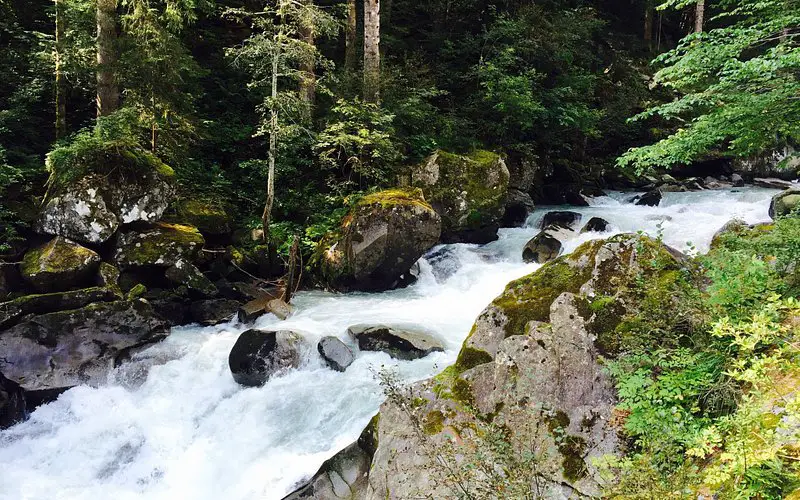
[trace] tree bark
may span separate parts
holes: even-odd
[[[303,0],[303,5],[302,24],[300,28],[300,35],[302,39],[309,47],[309,53],[304,56],[301,62],[300,69],[302,73],[300,83],[300,92],[301,98],[307,103],[310,113],[315,103],[316,93],[316,81],[315,68],[316,64],[315,45],[315,38],[314,21],[310,11],[313,6],[313,0]]]
[[[351,73],[356,71],[357,63],[357,7],[356,0],[348,0],[346,35],[345,60],[345,69]]]
[[[703,32],[705,7],[705,0],[697,0],[696,6],[695,23],[695,33],[699,33]]]
[[[652,49],[653,31],[653,10],[652,1],[648,0],[645,4],[645,14],[643,36],[644,40],[648,47],[648,48]]]
[[[62,138],[66,135],[66,84],[63,73],[63,61],[65,32],[64,5],[63,0],[55,0],[55,103],[56,110],[55,127],[56,140]]]
[[[97,99],[97,117],[106,116],[119,109],[119,91],[115,75],[114,67],[117,61],[116,44],[117,37],[116,16],[117,0],[97,0]]]
[[[272,73],[271,92],[272,102],[270,108],[270,132],[268,162],[267,197],[262,217],[262,226],[264,242],[270,244],[270,234],[271,214],[275,198],[274,184],[276,156],[278,125],[278,112],[277,107],[279,59],[280,55],[278,47],[272,57]]]
[[[364,0],[364,100],[369,103],[379,103],[380,99],[380,0]]]

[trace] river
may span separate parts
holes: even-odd
[[[413,325],[433,332],[447,345],[447,350],[416,361],[398,362],[381,353],[361,353],[344,374],[327,369],[312,349],[301,368],[274,379],[261,388],[243,388],[234,383],[227,364],[228,353],[245,326],[235,323],[203,328],[192,326],[175,328],[168,339],[138,354],[133,361],[114,372],[103,387],[76,387],[32,414],[29,420],[0,433],[0,500],[150,499],[280,499],[340,449],[352,442],[379,408],[383,397],[374,372],[390,366],[406,381],[427,378],[451,364],[478,314],[510,281],[536,270],[538,265],[522,263],[521,248],[537,231],[537,223],[548,210],[574,210],[583,214],[583,223],[593,216],[601,216],[613,224],[611,232],[585,234],[565,244],[567,252],[590,238],[607,237],[614,233],[643,231],[682,251],[705,252],[714,233],[734,216],[751,223],[768,220],[769,199],[776,191],[757,188],[740,189],[665,194],[660,207],[638,207],[627,202],[632,193],[616,193],[594,199],[590,208],[539,207],[522,228],[501,229],[499,240],[487,245],[449,245],[436,248],[420,262],[419,282],[405,289],[373,294],[358,293],[341,295],[305,291],[295,298],[297,313],[284,323],[270,315],[260,318],[254,327],[289,329],[303,333],[312,344],[325,334],[338,336],[347,342],[346,327],[362,323]]]

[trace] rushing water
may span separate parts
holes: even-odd
[[[410,288],[376,294],[337,295],[319,292],[300,293],[295,300],[298,313],[283,323],[268,315],[257,320],[256,327],[290,329],[303,332],[312,344],[324,335],[335,335],[352,344],[345,334],[348,326],[361,323],[407,324],[431,330],[445,342],[448,351],[410,362],[398,362],[381,353],[359,353],[354,364],[343,374],[326,369],[312,350],[302,368],[271,380],[262,388],[242,388],[233,382],[227,363],[228,353],[245,326],[235,323],[206,328],[178,327],[167,340],[139,354],[134,361],[110,375],[108,384],[100,388],[78,387],[67,392],[56,401],[37,410],[28,421],[0,433],[0,499],[227,499],[280,499],[304,478],[314,473],[323,461],[354,440],[379,407],[383,397],[373,374],[383,366],[394,367],[406,381],[427,378],[452,362],[477,315],[512,280],[534,271],[538,266],[521,262],[521,248],[537,231],[537,223],[549,208],[541,207],[529,218],[527,227],[501,230],[499,240],[485,246],[453,245],[439,247],[420,262],[420,280]],[[611,222],[612,230],[606,234],[585,234],[565,244],[567,252],[590,238],[606,237],[614,233],[643,231],[651,235],[662,234],[665,242],[681,250],[705,251],[714,233],[734,216],[751,223],[768,220],[767,209],[774,190],[748,189],[665,194],[660,207],[638,207],[626,202],[632,195],[619,193],[595,199],[592,207],[572,208],[584,214],[583,223],[596,214]]]

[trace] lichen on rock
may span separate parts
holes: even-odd
[[[101,260],[97,253],[70,240],[59,236],[40,246],[30,250],[25,255],[20,270],[23,278],[33,286],[39,292],[50,292],[63,291],[72,288],[78,288],[87,283],[97,270]]]

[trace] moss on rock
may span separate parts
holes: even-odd
[[[204,238],[195,227],[186,225],[159,223],[148,230],[141,232],[133,231],[120,235],[115,258],[120,267],[141,266],[156,266],[169,267],[184,259],[192,260],[196,258],[205,244]]]
[[[458,155],[442,151],[436,152],[412,172],[412,184],[416,187],[422,188],[427,198],[443,218],[443,230],[446,234],[480,230],[487,227],[495,226],[503,215],[509,180],[509,172],[501,156],[493,152],[479,150],[467,155]]]
[[[22,277],[36,288],[39,292],[48,292],[63,291],[72,288],[79,288],[92,276],[99,266],[101,259],[97,253],[63,237],[56,237],[44,245],[35,248],[27,252],[20,267]]]
[[[232,221],[230,216],[226,210],[219,202],[199,199],[191,199],[181,202],[178,207],[177,212],[180,220],[198,228],[201,233],[208,235],[221,235],[230,233],[232,228]]]

